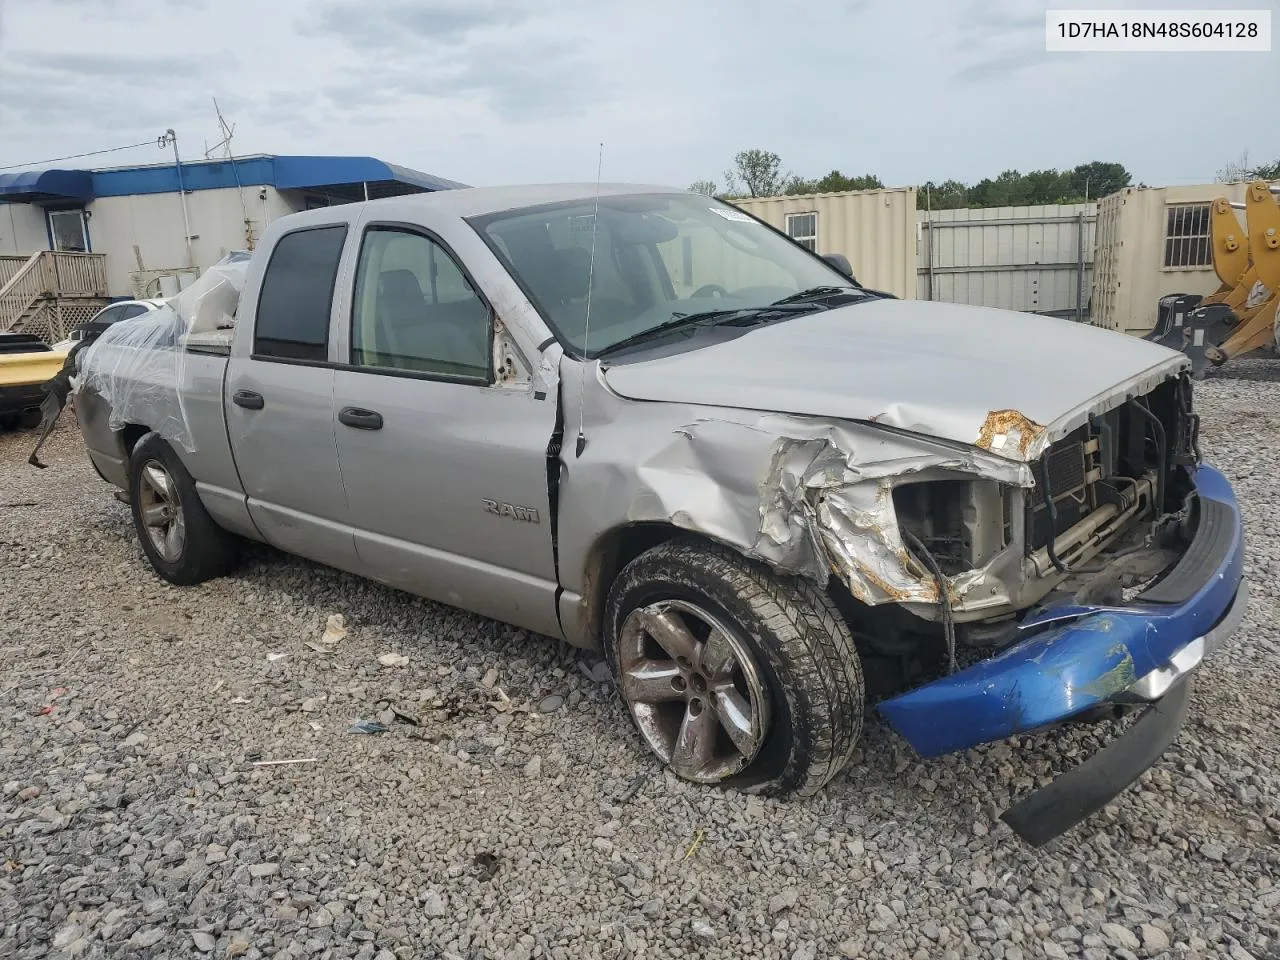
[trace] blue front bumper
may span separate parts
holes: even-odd
[[[1229,483],[1218,470],[1202,465],[1192,476],[1201,502],[1201,524],[1186,554],[1165,580],[1171,586],[1159,593],[1159,585],[1132,604],[1120,607],[1055,606],[1040,611],[1023,622],[1022,630],[1034,632],[987,660],[879,704],[880,713],[922,756],[936,756],[1055,724],[1106,704],[1156,701],[1238,623],[1245,603],[1235,601],[1241,589],[1244,548],[1239,508]]]

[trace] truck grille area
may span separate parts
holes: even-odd
[[[1161,511],[1171,502],[1168,491],[1176,464],[1194,462],[1195,456],[1188,443],[1189,387],[1173,379],[1103,415],[1092,417],[1088,423],[1050,446],[1033,466],[1036,486],[1026,498],[1026,552],[1040,550],[1101,507],[1111,503],[1126,511],[1134,505],[1138,481],[1147,478],[1164,496]]]
[[[1082,430],[1054,443],[1035,465],[1036,487],[1028,499],[1027,542],[1030,549],[1038,549],[1082,519],[1097,506],[1094,482],[1101,477],[1096,463],[1089,463],[1090,456],[1094,461],[1101,445]],[[1051,493],[1053,507],[1051,511],[1048,498]]]

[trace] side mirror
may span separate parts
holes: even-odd
[[[842,254],[833,253],[822,255],[822,259],[843,275],[856,283],[852,267],[847,257]]]

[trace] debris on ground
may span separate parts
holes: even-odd
[[[393,652],[381,654],[377,659],[382,666],[390,668],[400,668],[408,665],[409,661],[409,657]]]
[[[417,715],[393,706],[390,708],[394,718],[400,721],[413,726],[420,726],[420,721]]]
[[[491,852],[481,852],[474,857],[473,862],[477,869],[477,876],[479,880],[486,881],[495,876],[499,868],[499,857]]]
[[[347,733],[356,734],[379,734],[388,732],[390,728],[386,724],[374,720],[360,719],[349,726],[346,730]]]
[[[343,614],[337,613],[328,616],[325,629],[320,639],[321,644],[330,649],[344,639],[347,633]]]
[[[618,804],[623,805],[633,799],[647,781],[649,775],[645,773],[641,773],[632,778],[628,785],[618,799]]]

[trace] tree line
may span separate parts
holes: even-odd
[[[928,181],[917,188],[918,209],[942,209],[1072,203],[1095,200],[1134,184],[1131,174],[1120,162],[1093,161],[1065,170],[1002,171],[998,176],[969,184],[956,180]],[[836,170],[812,179],[784,170],[781,158],[775,152],[750,148],[735,155],[733,167],[723,174],[723,185],[711,180],[697,181],[689,188],[697,193],[728,199],[823,193],[882,188],[885,184],[873,173],[851,176]],[[1280,179],[1280,159],[1271,164],[1250,165],[1246,154],[1220,171],[1217,177],[1221,182],[1258,179]]]

